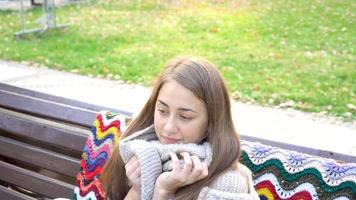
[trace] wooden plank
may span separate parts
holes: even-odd
[[[0,130],[12,133],[21,136],[30,138],[39,141],[59,146],[66,148],[75,150],[81,152],[84,146],[88,136],[89,130],[78,128],[55,122],[34,117],[0,108]]]
[[[75,124],[86,127],[90,127],[96,116],[98,112],[64,104],[32,97],[1,90],[0,91],[0,106],[7,108],[37,115],[48,118],[62,121]]]
[[[4,187],[0,185],[0,199],[7,200],[35,200],[35,198],[33,198],[18,192]]]
[[[3,181],[16,185],[34,192],[43,195],[53,198],[63,197],[64,198],[72,198],[73,192],[75,186],[55,179],[51,178],[45,176],[10,164],[2,161],[0,161],[0,172],[1,176],[0,177]]]
[[[106,110],[119,113],[123,115],[131,116],[134,114],[133,113],[119,109],[102,106],[88,103],[76,100],[66,98],[58,96],[48,94],[36,91],[10,85],[4,83],[0,83],[0,90],[2,90],[7,91],[32,97],[50,101],[58,102],[64,104],[66,104],[72,106],[89,110],[95,111],[97,112],[102,110]]]
[[[23,161],[27,163],[31,163],[32,165],[37,166],[72,177],[75,177],[78,170],[79,172],[80,160],[75,158],[53,152],[30,145],[14,140],[1,136],[0,137],[0,155],[17,160]]]
[[[336,160],[345,162],[349,162],[356,163],[356,156],[343,154],[330,151],[326,150],[316,149],[308,147],[305,147],[293,144],[286,143],[269,140],[245,135],[240,135],[242,140],[244,140],[254,142],[259,142],[263,144],[272,146],[273,147],[278,147],[283,149],[295,151],[307,154],[326,158],[330,158]]]

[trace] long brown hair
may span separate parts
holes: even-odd
[[[175,199],[182,200],[189,200],[197,199],[199,193],[202,188],[209,185],[225,170],[232,167],[236,167],[240,154],[240,142],[239,137],[235,130],[232,119],[231,112],[230,98],[225,84],[221,76],[215,66],[211,63],[203,58],[191,57],[178,57],[168,62],[162,72],[157,79],[151,95],[139,115],[132,121],[122,137],[126,137],[137,131],[147,127],[153,124],[156,100],[159,92],[163,84],[170,80],[176,81],[183,86],[191,91],[196,96],[204,102],[208,112],[207,140],[211,144],[213,152],[213,159],[209,169],[209,173],[207,177],[193,184],[179,188],[175,195]],[[106,197],[112,200],[119,200],[124,199],[130,188],[128,185],[124,164],[120,156],[118,147],[117,146],[103,171],[101,179],[106,192]]]

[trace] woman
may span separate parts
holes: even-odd
[[[215,66],[203,58],[180,57],[170,61],[157,79],[151,95],[141,112],[126,130],[108,162],[101,177],[106,193],[106,197],[111,200],[118,199],[179,199],[183,200],[192,199],[259,199],[253,187],[250,171],[244,166],[238,163],[240,152],[240,141],[233,124],[230,105],[230,99],[225,84]]]

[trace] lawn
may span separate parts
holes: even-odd
[[[301,1],[279,0],[218,0],[200,1],[186,0],[157,1],[149,0],[143,1],[103,0],[62,7],[57,10],[58,23],[68,23],[72,26],[65,30],[49,32],[39,37],[31,36],[17,41],[13,34],[19,30],[19,13],[15,11],[0,11],[0,59],[6,60],[23,61],[34,64],[39,64],[61,70],[111,79],[119,79],[128,82],[149,85],[167,60],[177,55],[199,55],[207,58],[216,64],[226,80],[234,98],[240,101],[269,106],[287,105],[296,109],[339,117],[348,121],[356,121],[356,58],[355,54],[356,34],[355,14],[356,2],[352,0],[305,0]],[[40,26],[34,21],[41,16],[42,9],[38,8],[26,11],[26,28],[34,28]]]

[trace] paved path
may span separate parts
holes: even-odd
[[[343,123],[333,118],[327,117],[320,118],[315,115],[292,110],[285,110],[244,104],[233,101],[233,108],[234,118],[238,131],[243,135],[287,143],[349,155],[356,157],[356,122],[350,123]],[[129,111],[136,113],[140,110],[150,93],[150,89],[142,86],[125,84],[119,81],[112,81],[89,77],[37,67],[30,67],[24,64],[20,64],[11,62],[0,61],[0,82],[65,97],[116,108]]]

